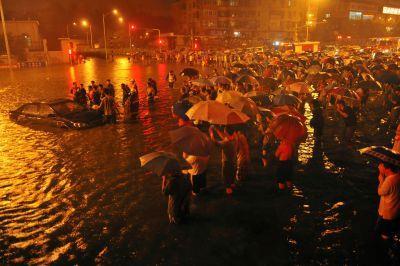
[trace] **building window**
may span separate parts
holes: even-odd
[[[349,19],[352,20],[362,20],[363,15],[362,12],[354,11],[350,11],[349,14]]]
[[[373,20],[374,19],[374,15],[363,15],[362,19],[365,20]]]

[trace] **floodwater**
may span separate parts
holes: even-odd
[[[243,264],[254,265],[366,264],[376,260],[370,238],[375,218],[377,201],[375,169],[355,152],[341,149],[337,144],[337,121],[333,118],[327,122],[328,130],[322,147],[316,147],[311,128],[307,142],[300,146],[298,174],[292,194],[277,194],[271,172],[260,169],[259,162],[255,160],[252,176],[232,198],[224,196],[219,179],[218,156],[214,156],[209,175],[210,187],[209,194],[193,201],[193,220],[180,227],[168,226],[165,201],[160,191],[160,180],[139,168],[139,157],[147,152],[169,148],[168,131],[176,126],[170,114],[170,106],[178,98],[178,89],[166,89],[165,77],[170,68],[178,72],[183,66],[159,64],[144,66],[135,65],[122,58],[117,58],[115,62],[107,65],[102,60],[92,60],[74,67],[66,66],[18,70],[11,73],[6,70],[0,73],[0,264],[67,264],[206,265]],[[116,85],[118,101],[122,95],[119,84],[134,78],[138,81],[141,101],[138,123],[111,125],[80,131],[20,126],[9,120],[7,112],[29,101],[67,97],[72,80],[87,84],[92,80],[101,82],[109,77]],[[387,144],[389,137],[383,136],[375,126],[378,122],[373,119],[364,122],[358,136],[361,141],[358,145]],[[145,99],[144,85],[148,77],[153,77],[159,83],[159,98],[152,108]],[[311,115],[307,104],[306,115]]]

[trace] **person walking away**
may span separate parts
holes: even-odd
[[[237,166],[236,177],[236,181],[240,182],[245,180],[247,178],[251,159],[250,156],[250,149],[247,138],[246,137],[241,131],[237,131],[236,136],[237,134]]]
[[[312,102],[312,111],[313,117],[310,122],[311,127],[315,128],[314,129],[314,135],[316,142],[320,143],[321,140],[323,135],[323,130],[325,122],[324,121],[323,110],[320,102],[316,99],[315,98]]]
[[[126,122],[133,121],[131,120],[136,119],[139,109],[139,104],[138,95],[134,92],[136,91],[132,91],[127,98],[124,103],[124,117]]]
[[[354,110],[349,106],[347,106],[344,100],[339,100],[337,103],[337,110],[339,114],[343,119],[345,124],[343,136],[343,142],[348,146],[350,146],[355,131],[356,123],[357,125],[356,116]]]
[[[190,173],[190,178],[192,186],[192,194],[195,196],[199,195],[200,191],[206,188],[207,182],[207,172],[209,160],[210,156],[196,156],[183,153],[183,157],[188,163],[191,167],[192,168],[188,170],[189,175]]]
[[[99,90],[96,85],[96,87],[93,87],[93,91],[92,100],[93,105],[100,105],[101,103],[101,94]]]
[[[222,132],[213,126],[210,126],[209,131],[210,137],[212,142],[214,142],[217,146],[221,147],[222,171],[221,170],[222,177],[225,183],[226,193],[227,195],[231,195],[233,192],[232,185],[233,185],[236,172],[237,160],[237,152],[236,154],[237,146],[237,140],[234,133],[233,129],[227,126],[224,127],[224,132]],[[220,141],[216,140],[214,133],[214,128],[221,139]]]
[[[277,164],[276,175],[278,186],[280,190],[284,190],[287,188],[291,189],[293,185],[292,180],[294,172],[294,162],[293,158],[294,154],[294,144],[289,142],[286,140],[281,140],[279,145],[275,153],[275,155],[278,161]]]
[[[111,96],[115,97],[115,89],[113,84],[112,84],[110,79],[107,79],[106,82],[106,89],[108,89]]]
[[[122,105],[126,104],[125,103],[125,102],[129,96],[130,94],[130,89],[126,84],[122,83],[121,85],[122,95],[123,93],[122,101]]]
[[[190,204],[190,199],[191,185],[189,180],[180,171],[178,165],[175,171],[162,177],[162,193],[168,197],[168,207],[167,212],[169,219],[170,224],[180,224],[183,220],[189,216],[190,212],[189,206]]]
[[[104,123],[109,124],[115,124],[116,122],[116,117],[118,110],[114,98],[109,90],[110,89],[105,89],[105,97],[102,98],[99,108],[102,112],[104,117]]]
[[[174,84],[176,81],[177,80],[176,75],[175,75],[173,70],[171,70],[168,74],[166,78],[166,81],[168,82],[168,86],[171,90],[172,89],[174,88]]]
[[[158,91],[157,84],[155,80],[151,78],[149,78],[148,81],[148,87],[149,87],[153,88],[154,94],[154,96],[156,96]]]
[[[385,162],[381,162],[378,167],[379,171],[378,179],[379,183],[377,192],[380,197],[380,201],[378,211],[378,217],[375,229],[375,232],[380,236],[382,240],[386,242],[392,238],[394,234],[400,229],[400,171],[399,167]]]
[[[150,83],[148,83],[147,90],[147,94],[148,102],[152,104],[153,102],[154,104],[154,98],[156,94],[155,89],[154,91],[154,87],[152,87]]]

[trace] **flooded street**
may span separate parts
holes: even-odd
[[[374,166],[367,167],[364,159],[354,149],[373,144],[386,144],[390,137],[378,131],[375,116],[360,123],[361,129],[357,134],[360,143],[351,151],[340,149],[337,144],[336,120],[328,120],[325,139],[322,147],[316,147],[311,130],[307,141],[300,148],[298,173],[292,195],[276,194],[273,176],[269,172],[264,173],[256,159],[253,168],[254,175],[232,199],[223,195],[219,175],[219,156],[214,156],[210,174],[210,193],[193,202],[193,221],[181,227],[168,226],[165,200],[160,192],[161,180],[139,168],[139,157],[147,152],[169,148],[168,131],[176,127],[176,121],[172,120],[170,107],[179,97],[180,78],[175,90],[167,89],[165,78],[169,70],[180,71],[184,66],[157,64],[149,66],[134,65],[123,58],[107,66],[103,61],[92,60],[74,67],[63,66],[0,72],[0,211],[0,264],[46,264],[53,263],[86,264],[189,265],[247,264],[252,265],[311,265],[366,264],[376,259],[369,242],[376,217],[376,171]],[[70,84],[75,80],[86,85],[93,79],[102,84],[109,77],[116,87],[117,102],[121,103],[122,93],[118,84],[134,78],[138,82],[141,101],[138,123],[129,124],[121,123],[80,131],[21,126],[9,120],[8,112],[29,101],[68,97]],[[159,87],[159,98],[153,107],[149,107],[145,98],[145,83],[148,77],[154,77]],[[310,116],[308,104],[305,115]]]

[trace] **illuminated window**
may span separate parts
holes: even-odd
[[[362,19],[365,20],[373,20],[374,16],[375,15],[363,15]]]
[[[363,15],[362,12],[354,11],[350,11],[349,14],[349,19],[352,20],[362,20]]]
[[[400,15],[400,8],[388,7],[384,6],[383,9],[383,13],[385,14]]]

